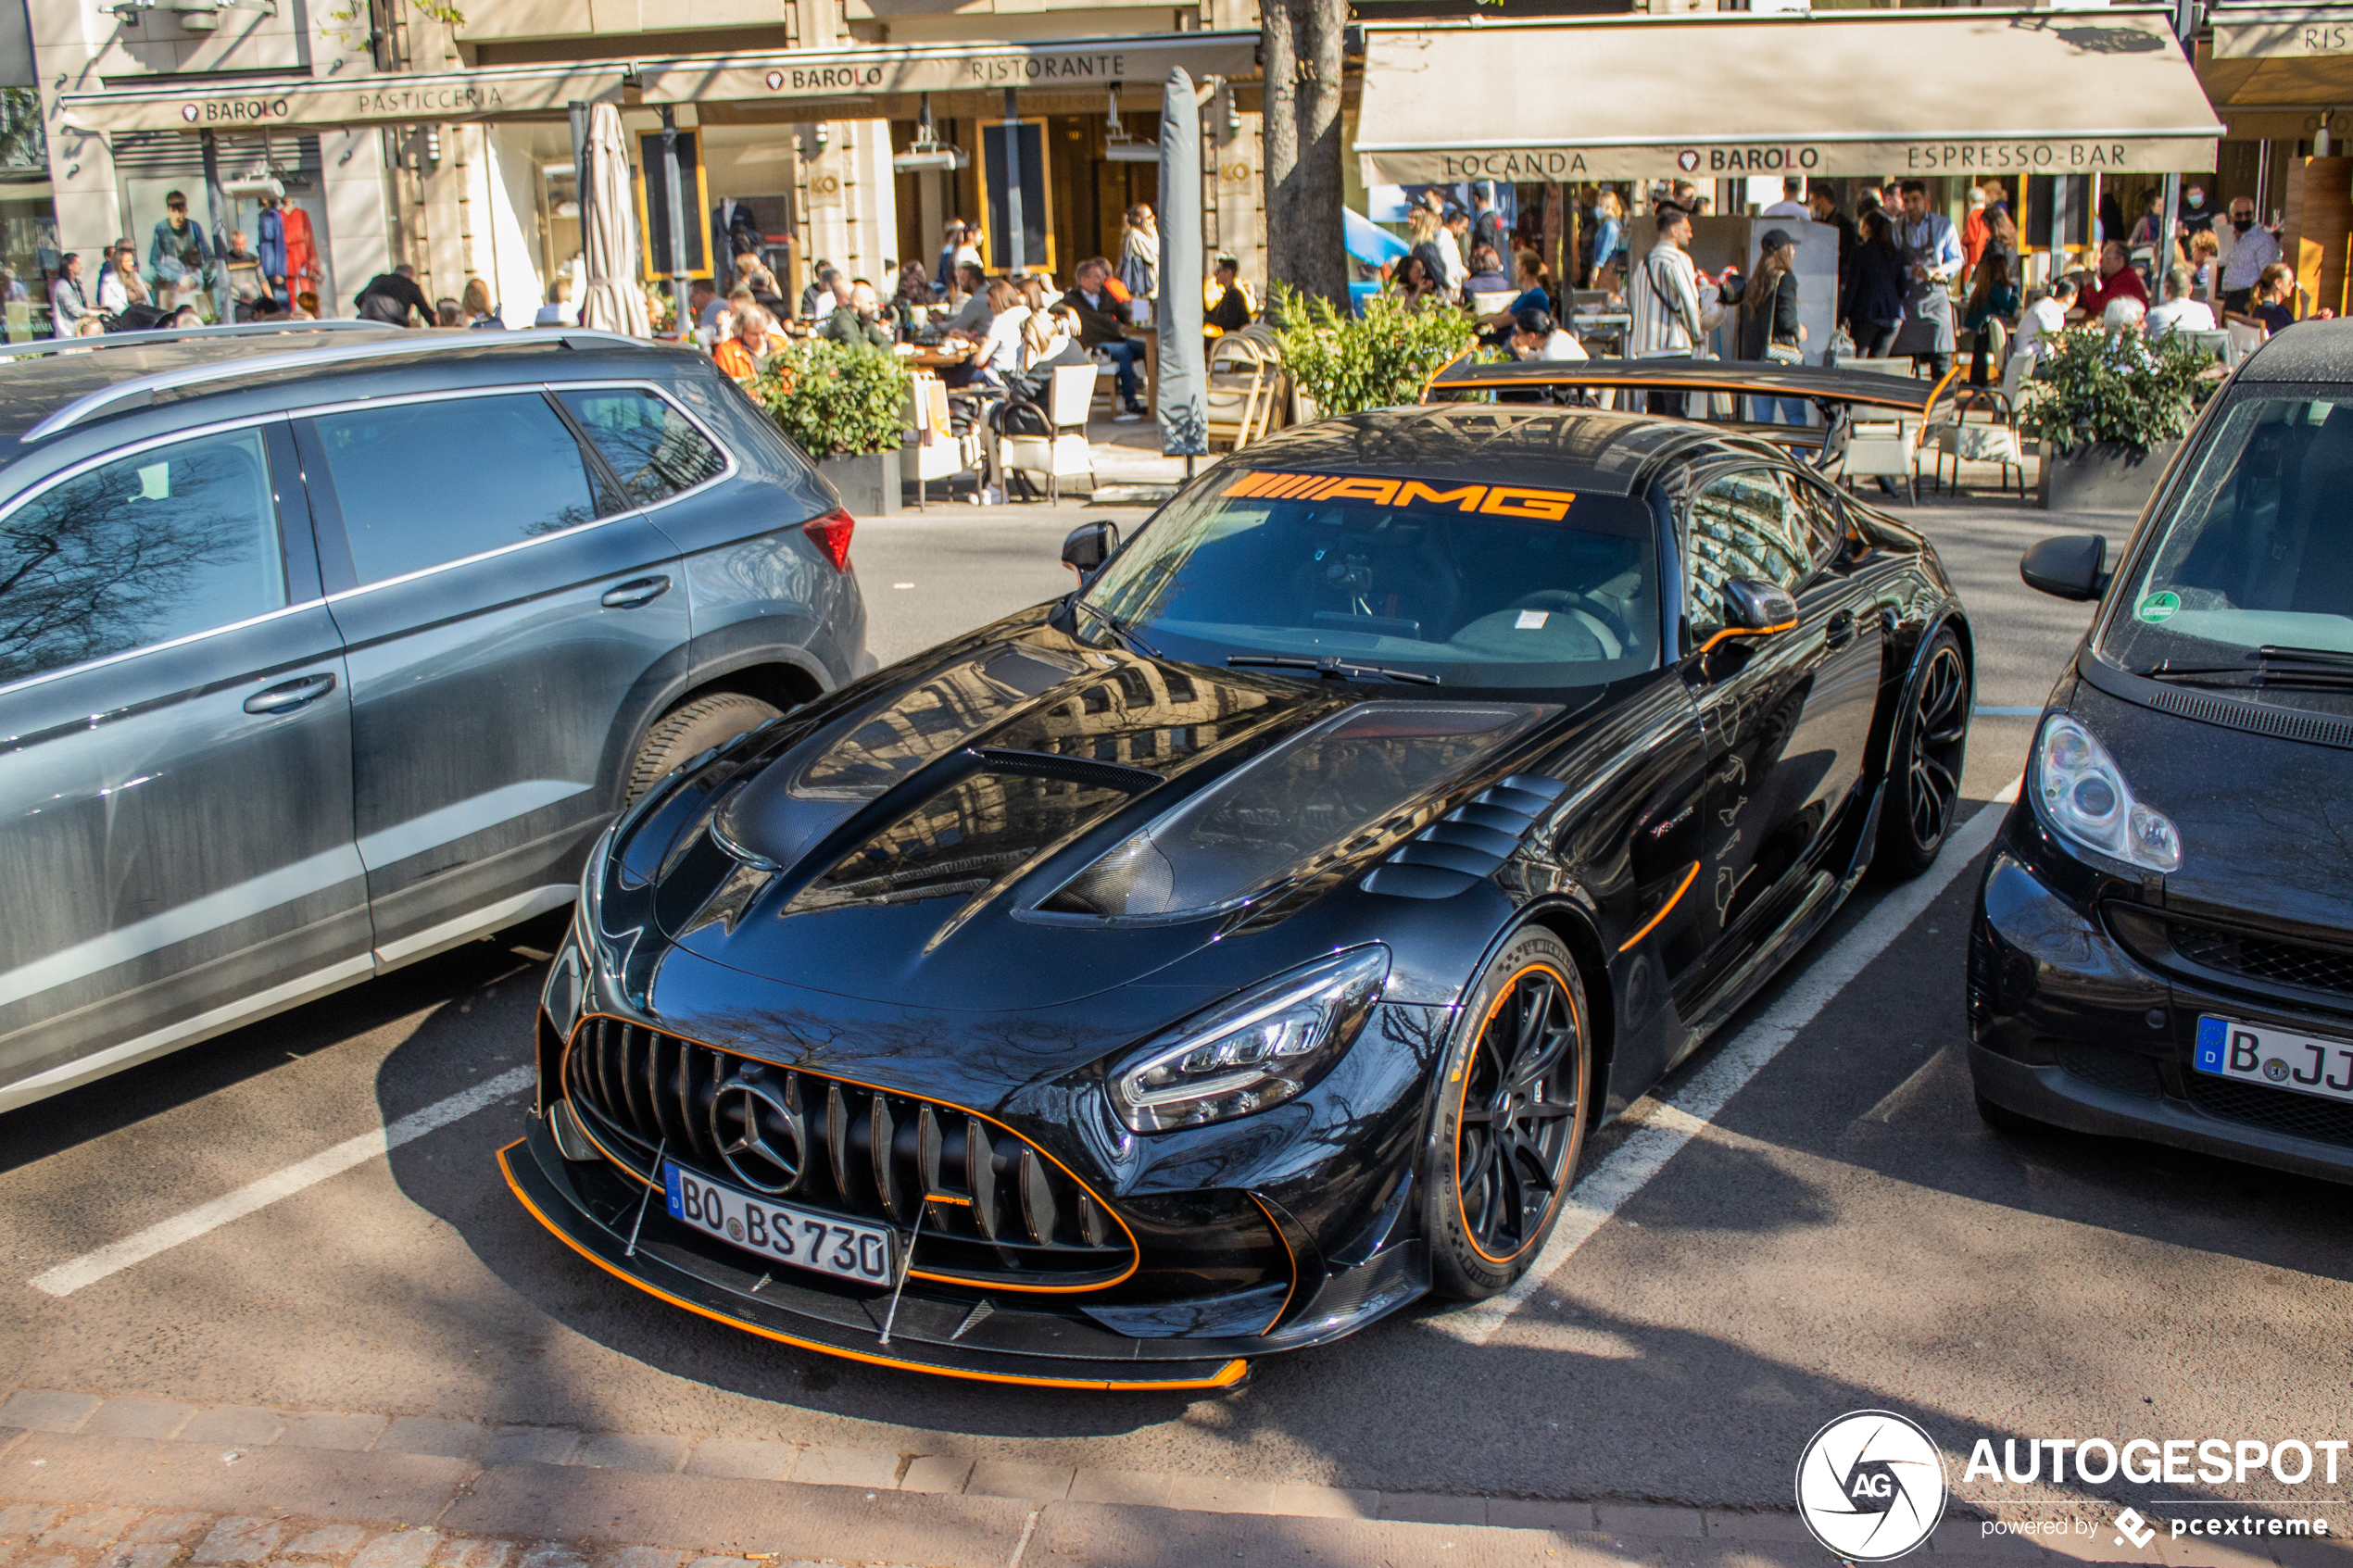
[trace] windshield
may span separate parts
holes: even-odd
[[[1249,655],[1334,659],[1437,679],[1447,686],[1516,687],[1598,684],[1656,667],[1659,623],[1654,521],[1639,499],[1516,486],[1240,470],[1174,503],[1105,568],[1085,597],[1170,658],[1210,664]]]
[[[2225,408],[2189,483],[2120,589],[2098,651],[2132,672],[2183,673],[2208,670],[2259,669],[2261,647],[2342,654],[2353,662],[2353,398],[2284,395],[2243,398]],[[2295,684],[2266,675],[2264,684]]]

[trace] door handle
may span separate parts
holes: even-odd
[[[332,692],[336,684],[336,676],[330,671],[307,676],[268,687],[246,697],[242,704],[245,712],[253,715],[280,715],[293,711]]]
[[[603,595],[600,601],[605,608],[639,608],[666,593],[672,587],[672,579],[666,575],[655,575],[631,581],[615,587]]]
[[[1843,648],[1854,640],[1856,633],[1856,619],[1852,611],[1843,609],[1832,615],[1825,625],[1826,646],[1832,650]]]

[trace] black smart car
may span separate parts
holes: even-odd
[[[2308,322],[2269,343],[2246,362],[2200,420],[2112,572],[2098,537],[2047,539],[2028,551],[2020,568],[2028,584],[2067,598],[2101,600],[2095,622],[2048,700],[2022,789],[1982,883],[1968,965],[1970,1059],[1981,1110],[1997,1127],[2041,1122],[2086,1132],[2136,1135],[2337,1180],[2353,1179],[2353,324]]]
[[[1064,1386],[1192,1387],[1230,1385],[1252,1357],[1333,1340],[1421,1295],[1491,1296],[1523,1273],[1553,1225],[1588,1133],[1690,1052],[1826,920],[1874,857],[1917,872],[1936,857],[1952,822],[1969,709],[1969,628],[1931,549],[1770,445],[1672,420],[1491,404],[1405,409],[1330,420],[1256,445],[1185,491],[1114,555],[1110,524],[1088,524],[1064,547],[1081,589],[880,672],[686,770],[617,822],[587,870],[574,931],[552,968],[540,1019],[538,1118],[501,1160],[522,1200],[586,1259],[680,1306],[795,1346],[958,1375]]]

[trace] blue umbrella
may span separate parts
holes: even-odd
[[[1346,248],[1352,257],[1366,265],[1377,267],[1387,261],[1401,258],[1409,253],[1410,247],[1406,242],[1377,225],[1353,210],[1343,208]]]

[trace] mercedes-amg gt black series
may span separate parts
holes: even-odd
[[[2045,1125],[2149,1139],[2342,1182],[2353,1180],[2353,325],[2309,321],[2268,343],[2241,365],[2192,433],[2113,571],[2098,534],[2043,540],[2020,562],[2028,584],[2100,608],[2048,699],[2020,797],[1986,864],[1968,960],[1969,1058],[1982,1115],[2005,1131]]]
[[[1069,1386],[1193,1388],[1231,1385],[1253,1357],[1336,1340],[1422,1295],[1489,1297],[1523,1273],[1554,1223],[1589,1132],[1692,1051],[1826,920],[1874,858],[1917,872],[1935,858],[1953,822],[1971,701],[1971,633],[1932,548],[1767,443],[1680,420],[1539,405],[1421,406],[1332,420],[1257,443],[1192,483],[1123,546],[1104,521],[1071,534],[1076,590],[868,677],[691,762],[629,809],[594,856],[543,999],[536,1117],[501,1160],[522,1201],[587,1260],[681,1307],[793,1346],[955,1375]]]

